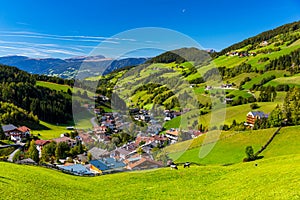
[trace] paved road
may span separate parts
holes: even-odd
[[[90,120],[93,126],[94,127],[95,127],[99,126],[97,122],[96,121],[96,117],[92,117],[94,118],[90,118],[92,119]]]
[[[9,162],[13,162],[13,158],[15,154],[19,151],[20,151],[20,148],[17,149],[12,153],[9,155],[8,160]]]

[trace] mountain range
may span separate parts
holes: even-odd
[[[111,58],[107,58],[101,55],[95,56],[86,56],[70,58],[66,59],[52,58],[41,58],[43,59],[36,58],[32,58],[24,56],[10,56],[0,57],[0,64],[18,67],[20,69],[28,72],[34,74],[43,74],[51,76],[57,76],[63,78],[73,78],[80,75],[79,79],[80,78],[104,74],[107,74],[117,69],[129,66],[138,65],[144,63],[148,58],[128,58],[120,59],[116,60]]]

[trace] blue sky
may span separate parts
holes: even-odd
[[[147,27],[154,27],[165,28],[177,31],[190,37],[196,41],[204,48],[213,48],[219,50],[263,31],[271,29],[286,23],[300,20],[300,3],[296,0],[250,1],[228,1],[214,0],[210,1],[182,0],[152,0],[148,1],[138,0],[126,1],[122,0],[90,1],[65,0],[61,1],[55,0],[41,1],[31,0],[23,1],[12,0],[0,2],[0,56],[9,55],[24,55],[32,57],[59,57],[63,58],[87,55],[97,46],[103,42],[97,53],[110,57],[117,56],[115,49],[134,46],[137,41],[140,45],[149,43],[150,39],[154,43],[162,43],[164,39],[157,34],[154,38],[151,31],[142,37],[134,34],[130,35],[125,35],[130,38],[122,38],[121,32],[136,28]],[[137,52],[135,56],[151,56],[159,51],[150,50]],[[175,37],[172,42],[178,45],[164,47],[168,49],[187,45]],[[118,38],[113,36],[118,34]]]

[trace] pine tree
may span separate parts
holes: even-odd
[[[30,146],[28,150],[28,154],[29,158],[30,158],[36,162],[38,163],[39,161],[39,153],[36,147],[35,142],[33,139],[30,143]]]
[[[6,138],[6,136],[2,128],[2,126],[0,123],[0,140],[5,140]]]

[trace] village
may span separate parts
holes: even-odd
[[[1,126],[5,134],[14,144],[11,145],[18,147],[8,158],[8,161],[23,164],[40,164],[60,170],[66,173],[83,176],[91,176],[124,171],[139,170],[157,168],[165,166],[170,161],[167,156],[159,161],[155,159],[154,154],[164,147],[178,142],[180,136],[184,134],[185,140],[195,138],[205,134],[198,130],[183,131],[176,128],[171,128],[162,133],[162,126],[154,119],[149,111],[137,108],[129,110],[134,120],[143,122],[148,124],[148,129],[144,132],[140,131],[133,139],[128,141],[120,146],[116,145],[113,149],[105,148],[100,148],[99,143],[108,145],[113,143],[113,134],[121,132],[124,126],[128,126],[128,123],[122,122],[121,117],[118,113],[101,113],[99,109],[90,108],[97,116],[99,126],[94,126],[92,131],[78,130],[73,127],[67,127],[68,130],[72,130],[72,134],[63,133],[59,138],[54,138],[50,140],[43,140],[36,137],[32,137],[31,130],[25,126],[17,127],[12,124]],[[38,152],[40,163],[30,158],[21,157],[17,159],[14,158],[18,151],[24,151],[26,143],[30,142],[30,138],[34,143],[35,147]],[[57,158],[54,158],[55,154],[48,156],[47,160],[43,160],[45,152],[43,149],[48,147],[54,144],[58,147],[64,147],[73,153],[64,153]],[[268,115],[259,111],[252,111],[247,114],[245,126],[253,129],[256,119],[268,118]],[[181,116],[181,112],[166,110],[164,112],[164,121],[168,121],[175,117]]]

